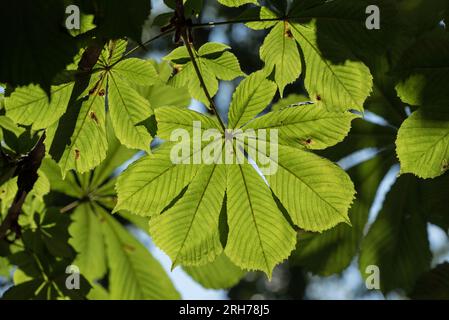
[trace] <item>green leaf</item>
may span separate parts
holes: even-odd
[[[179,60],[189,60],[190,58],[190,56],[186,46],[181,46],[176,48],[164,57],[164,60],[169,61],[177,62]]]
[[[25,125],[32,125],[32,129],[37,130],[45,128],[56,122],[65,112],[70,99],[73,87],[73,82],[52,87],[50,100],[46,93],[38,85],[32,85],[18,88],[13,92],[11,96],[5,99],[5,106],[7,116],[16,122]]]
[[[150,230],[159,245],[167,252],[176,263],[192,265],[211,261],[219,252],[220,244],[226,243],[225,253],[240,268],[262,270],[270,276],[274,266],[289,255],[296,242],[295,232],[287,220],[289,214],[296,224],[308,230],[323,231],[343,221],[348,222],[348,210],[354,195],[354,187],[345,172],[333,164],[300,148],[293,148],[280,145],[279,160],[275,155],[275,150],[270,150],[270,159],[258,149],[255,156],[250,143],[245,141],[245,134],[241,132],[230,135],[222,130],[215,119],[189,110],[180,110],[174,107],[163,107],[156,110],[159,137],[172,141],[165,143],[154,154],[144,157],[128,168],[119,178],[117,183],[118,201],[115,211],[124,210],[142,216],[151,216]],[[261,127],[271,120],[271,115],[249,122],[252,118],[261,112],[271,100],[276,90],[275,84],[265,78],[263,72],[258,72],[244,79],[234,95],[230,111],[230,126],[250,123],[244,129],[251,128],[251,124],[260,122]],[[297,130],[285,130],[281,119],[273,116],[272,127],[282,132],[281,137],[301,140],[302,133],[294,133],[324,120],[326,132],[329,128],[335,132],[320,135],[309,129],[309,133],[321,139],[321,148],[334,144],[346,135],[351,121],[355,116],[349,113],[330,113],[322,108],[308,106],[301,108],[287,108],[272,114],[289,114],[285,119],[306,119]],[[220,206],[225,190],[211,192],[208,188],[219,185],[212,184],[214,165],[201,162],[201,156],[210,157],[213,149],[215,158],[225,156],[224,160],[229,161],[228,156],[240,162],[225,163],[227,174],[225,212]],[[208,206],[210,215],[218,220],[197,219],[197,213],[202,214],[203,200],[210,199],[215,192],[213,205]],[[212,142],[198,134],[199,127],[206,129],[215,129]],[[224,211],[227,218],[229,232],[219,233],[223,226],[219,221]],[[256,168],[245,162],[246,155],[257,163],[261,172],[265,173],[266,180],[261,177]],[[324,118],[330,114],[343,122],[342,126],[334,126]],[[228,149],[230,140],[243,146],[247,143],[246,149]],[[215,242],[194,242],[211,236],[215,237]],[[271,175],[263,170],[267,164],[276,170]],[[208,223],[203,232],[192,232],[204,223]],[[173,131],[182,128],[182,134],[173,136]],[[257,141],[258,145],[264,150],[264,141]],[[282,211],[282,203],[289,213]],[[207,160],[223,160],[221,157]],[[227,241],[223,238],[227,233]]]
[[[3,141],[3,136],[5,131],[8,131],[14,134],[16,138],[17,138],[26,131],[26,129],[19,126],[11,119],[5,116],[0,116],[0,130],[1,128],[0,135],[1,133],[0,137]]]
[[[144,246],[132,236],[113,218],[107,213],[101,210],[101,215],[105,221],[102,226],[107,248],[107,255],[110,269],[109,280],[109,286],[110,298],[114,300],[165,299],[180,299],[179,294],[173,286],[165,272],[158,262],[154,259]]]
[[[143,157],[131,165],[119,176],[116,188],[118,195],[118,200],[114,212],[121,210],[126,210],[142,216],[150,216],[158,214],[184,189],[195,175],[199,166],[173,163],[170,156],[174,144],[165,144],[149,155]],[[192,151],[182,157],[181,161],[190,159],[192,155]]]
[[[311,149],[323,149],[334,145],[343,140],[349,132],[351,125],[351,121],[358,116],[348,112],[329,112],[324,108],[312,105],[306,105],[295,107],[289,107],[282,110],[268,113],[246,124],[244,129],[253,129],[258,130],[262,129],[271,130],[278,130],[278,135],[279,143],[286,144],[292,146],[303,147]]]
[[[41,165],[40,170],[42,170],[50,181],[51,189],[52,190],[60,192],[72,197],[77,198],[82,198],[83,191],[77,183],[73,174],[71,173],[67,174],[64,180],[62,177],[61,170],[59,166],[52,159],[48,158],[44,158]]]
[[[258,5],[258,4],[257,0],[218,0],[219,3],[225,6],[232,7],[239,7],[246,4],[254,4]]]
[[[258,21],[246,23],[246,26],[252,29],[257,30],[262,30],[270,28],[276,25],[277,24],[277,20],[275,19],[280,19],[277,15],[277,14],[272,11],[268,8],[264,6],[265,7],[257,8],[259,11],[258,18],[263,21]],[[268,20],[272,19],[275,21],[270,21]]]
[[[87,299],[92,300],[110,300],[109,294],[104,287],[98,284],[94,283],[92,284],[92,288],[87,296]]]
[[[258,163],[262,162],[275,173],[266,176],[267,182],[274,193],[288,212],[294,224],[305,230],[321,232],[333,227],[342,221],[351,224],[347,215],[355,194],[354,186],[348,175],[339,167],[331,162],[312,153],[288,146],[279,145],[277,159],[270,153],[270,158],[256,150]],[[249,145],[249,151],[251,155],[251,146]]]
[[[240,76],[244,75],[240,68],[240,65],[235,55],[230,52],[224,52],[218,57],[214,59],[201,59],[207,67],[209,69],[214,73],[216,77],[222,80],[230,81]]]
[[[107,129],[108,147],[107,156],[105,160],[94,170],[90,184],[91,187],[94,188],[98,187],[104,183],[107,179],[111,177],[116,169],[123,164],[133,156],[136,152],[135,150],[131,150],[120,144],[113,131],[111,122],[108,118],[106,129]]]
[[[154,113],[148,101],[141,96],[125,82],[120,77],[120,73],[117,74],[113,73],[109,78],[109,87],[108,94],[111,120],[117,137],[123,144],[130,148],[141,149],[150,152],[150,143],[152,139],[151,135],[142,123]]]
[[[191,97],[201,102],[207,106],[209,106],[209,100],[205,94],[200,81],[197,75],[193,65],[190,61],[189,63],[182,67],[182,69],[174,78],[170,79],[169,84],[179,88],[180,87],[188,87]],[[212,70],[204,63],[198,58],[198,65],[200,72],[210,96],[213,97],[217,93],[218,89],[218,82],[216,77]]]
[[[226,168],[222,165],[212,165],[203,167],[191,182],[188,187],[182,198],[172,207],[159,216],[153,217],[150,221],[150,232],[155,243],[170,256],[173,262],[173,268],[177,265],[199,265],[211,262],[223,251],[220,241],[219,227],[219,217],[226,187]]]
[[[75,126],[72,133],[69,145],[65,146],[64,151],[58,162],[60,166],[64,177],[69,170],[74,169],[80,173],[86,172],[95,167],[103,161],[106,156],[107,146],[107,142],[105,128],[105,97],[95,94],[85,98],[81,98],[75,103],[68,107],[72,109],[67,116],[72,118],[75,122]],[[59,126],[64,125],[60,121]]]
[[[218,130],[222,133],[222,129],[217,120],[213,118],[191,110],[179,110],[178,108],[170,107],[161,107],[155,111],[156,118],[158,123],[158,131],[157,133],[160,138],[167,140],[171,140],[172,134],[178,130],[185,130],[192,136],[194,128],[193,129],[194,122],[201,126],[201,130],[214,129]]]
[[[14,178],[10,179],[1,185],[0,186],[0,207],[2,215],[2,216],[6,216],[6,214],[13,201],[18,189],[17,182],[17,177],[12,177]]]
[[[398,156],[401,163],[401,173],[412,173],[422,178],[433,178],[441,175],[449,169],[449,113],[445,107],[437,108],[424,108],[415,112],[407,119],[404,122],[399,130],[396,142]]]
[[[243,80],[236,89],[233,95],[231,104],[229,110],[229,121],[228,128],[237,128],[242,126],[265,109],[271,101],[275,94],[276,90],[276,85],[272,82],[266,79],[263,72],[257,72],[252,74]]]
[[[102,68],[107,67],[114,66],[115,70],[115,64],[119,62],[119,61],[123,56],[126,50],[129,41],[122,39],[116,40],[111,40],[105,47],[102,51],[99,58],[98,63]]]
[[[120,61],[115,65],[111,68],[112,78],[123,80],[134,84],[143,85],[150,85],[154,84],[159,80],[158,75],[156,70],[151,62],[147,60],[143,60],[135,58],[131,58]]]
[[[222,43],[214,42],[207,42],[198,50],[198,54],[205,57],[205,56],[214,54],[215,53],[220,53],[226,50],[230,49],[231,48],[227,45]]]
[[[102,221],[104,218],[100,216],[99,210],[101,210],[98,205],[91,203],[83,203],[78,206],[72,214],[72,219],[73,221],[69,228],[69,232],[71,236],[70,243],[77,253],[77,254],[74,264],[78,266],[82,274],[89,280],[101,279],[105,274],[107,269],[106,262],[105,244],[103,239],[102,228]]]
[[[183,267],[184,270],[197,282],[207,289],[225,289],[230,288],[237,284],[246,272],[245,272],[233,264],[225,254],[221,254],[212,262],[205,265],[193,267]]]
[[[377,192],[380,183],[394,163],[394,158],[392,152],[381,153],[372,159],[350,169],[348,173],[354,182],[356,189],[358,195],[349,211],[349,215],[352,225],[341,224],[320,234],[314,233],[300,233],[298,241],[299,245],[291,260],[316,274],[323,276],[327,276],[341,272],[348,267],[353,260],[358,251],[370,210]]]
[[[227,169],[227,211],[229,231],[225,253],[236,265],[248,270],[263,270],[271,278],[272,271],[275,265],[287,258],[294,247],[296,242],[295,232],[281,213],[272,197],[268,186],[264,186],[264,181],[250,164],[246,164],[240,165],[229,165]]]
[[[175,106],[179,108],[185,108],[189,106],[191,99],[189,93],[187,89],[182,87],[180,88],[176,88],[169,85],[162,84],[160,85],[156,85],[144,87],[137,87],[135,88],[138,93],[146,99],[151,102],[151,106],[153,110],[155,110],[160,107],[171,106]]]
[[[283,96],[284,89],[286,85],[294,82],[299,76],[301,72],[301,61],[296,42],[291,31],[290,23],[286,22],[278,22],[266,37],[263,44],[260,49],[260,56],[266,65],[264,67],[268,74],[270,74],[274,68],[275,76],[274,75],[275,81],[278,86],[281,97]]]
[[[363,111],[363,104],[370,93],[372,88],[372,77],[369,70],[363,63],[349,60],[351,53],[345,48],[331,38],[326,38],[326,47],[320,48],[317,42],[317,31],[315,26],[311,25],[305,26],[296,23],[291,25],[291,29],[292,33],[302,50],[306,66],[305,75],[305,86],[312,101],[319,105],[323,106],[330,111],[345,111],[351,109]],[[345,57],[346,59],[342,64],[334,64],[331,59],[336,58]]]
[[[366,278],[371,274],[365,272],[370,265],[378,265],[380,272],[380,289],[385,293],[398,288],[402,288],[407,292],[412,289],[418,277],[429,269],[431,257],[429,246],[426,221],[420,205],[419,181],[411,175],[405,175],[400,177],[387,195],[383,208],[362,243],[359,264],[361,274]]]

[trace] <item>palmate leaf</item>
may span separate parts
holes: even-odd
[[[430,108],[425,107],[415,112],[407,119],[404,122],[399,130],[396,142],[397,152],[401,165],[401,173],[413,173],[419,177],[426,178],[433,178],[443,174],[449,169],[449,113],[446,106]]]
[[[203,78],[209,94],[213,97],[218,90],[218,79],[229,81],[244,75],[240,68],[239,62],[235,56],[228,51],[229,47],[219,43],[206,43],[196,52],[194,52],[197,65]],[[186,47],[182,46],[177,48],[163,58],[173,63],[178,71],[174,77],[170,79],[169,83],[175,87],[188,87],[190,93],[192,97],[209,107],[209,102],[205,94],[190,58]]]
[[[431,253],[429,248],[426,219],[420,203],[422,201],[418,179],[412,175],[405,175],[400,177],[387,196],[382,210],[362,242],[359,264],[361,274],[366,278],[370,274],[365,272],[370,265],[378,265],[380,272],[380,289],[385,293],[397,288],[402,288],[407,292],[412,289],[418,277],[430,268]]]
[[[224,252],[232,262],[243,269],[262,270],[270,276],[275,265],[288,257],[296,242],[295,232],[273,196],[272,190],[287,209],[289,215],[296,224],[309,230],[324,230],[344,221],[348,221],[347,212],[354,194],[354,188],[345,172],[326,160],[304,150],[303,146],[279,146],[279,158],[274,162],[280,168],[273,176],[266,175],[266,181],[253,166],[246,162],[235,162],[252,154],[249,145],[245,147],[244,132],[237,129],[251,129],[251,123],[259,123],[261,128],[269,127],[269,121],[264,125],[263,117],[250,121],[270,103],[276,89],[275,84],[265,79],[263,73],[258,72],[243,80],[234,94],[229,113],[229,127],[237,128],[223,130],[215,119],[193,111],[164,107],[154,110],[158,125],[158,136],[172,142],[166,142],[156,150],[128,167],[119,177],[117,183],[118,202],[115,211],[125,210],[135,214],[151,217],[150,231],[156,242],[172,259],[174,264],[199,266],[214,260],[222,251],[223,235],[219,233],[222,204],[225,199],[228,230]],[[281,121],[274,121],[274,127],[293,139],[293,131],[283,131],[282,120],[287,123],[297,121],[303,116],[307,126],[319,128],[327,111],[322,108],[314,113],[302,108],[295,114],[288,113]],[[353,114],[330,113],[329,117],[344,118],[345,125],[326,127],[329,132],[321,147],[333,144],[345,137]],[[201,142],[201,128],[214,130]],[[291,190],[287,192],[280,187],[287,184]],[[180,156],[174,161],[173,155]]]

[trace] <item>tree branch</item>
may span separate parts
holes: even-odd
[[[44,142],[46,135],[44,132],[36,145],[33,149],[20,163],[17,169],[16,174],[18,177],[17,183],[18,189],[11,206],[5,218],[0,225],[0,240],[5,239],[9,230],[15,231],[16,236],[20,236],[20,227],[18,223],[18,219],[24,202],[26,197],[33,188],[38,178],[38,174],[37,172],[45,155],[45,147]]]

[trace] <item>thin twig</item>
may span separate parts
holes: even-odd
[[[276,18],[271,18],[251,19],[243,19],[224,21],[212,22],[200,23],[196,23],[191,26],[193,28],[211,27],[223,25],[236,24],[246,23],[257,22],[269,22],[282,21],[286,19],[285,17],[278,17]]]
[[[123,55],[123,57],[118,61],[120,61],[125,58],[139,49],[143,48],[151,43],[156,40],[172,33],[175,31],[175,28],[172,28],[162,32],[154,37],[137,46],[133,48],[129,51]],[[115,64],[118,63],[117,61]]]

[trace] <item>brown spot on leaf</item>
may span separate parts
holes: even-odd
[[[105,89],[100,89],[98,93],[99,96],[103,97],[105,94]]]
[[[317,95],[316,98],[317,101],[321,101],[322,99],[320,95]]]
[[[447,160],[445,158],[443,161],[442,167],[442,171],[444,172],[448,170],[449,168],[449,164]]]
[[[134,251],[135,251],[135,247],[128,244],[123,244],[123,249],[128,252],[131,253]]]
[[[306,138],[308,139],[302,140],[300,142],[301,144],[307,147],[308,146],[310,146],[313,142],[314,141],[310,138]]]
[[[173,75],[175,75],[182,71],[182,65],[176,64],[173,67]]]
[[[97,117],[95,113],[96,112],[91,111],[89,115],[90,115],[90,118],[96,122],[97,125],[99,122]]]
[[[293,38],[293,35],[291,31],[289,23],[286,20],[284,23],[284,36],[291,39]]]
[[[80,157],[80,150],[79,149],[75,149],[75,160],[78,160]]]

